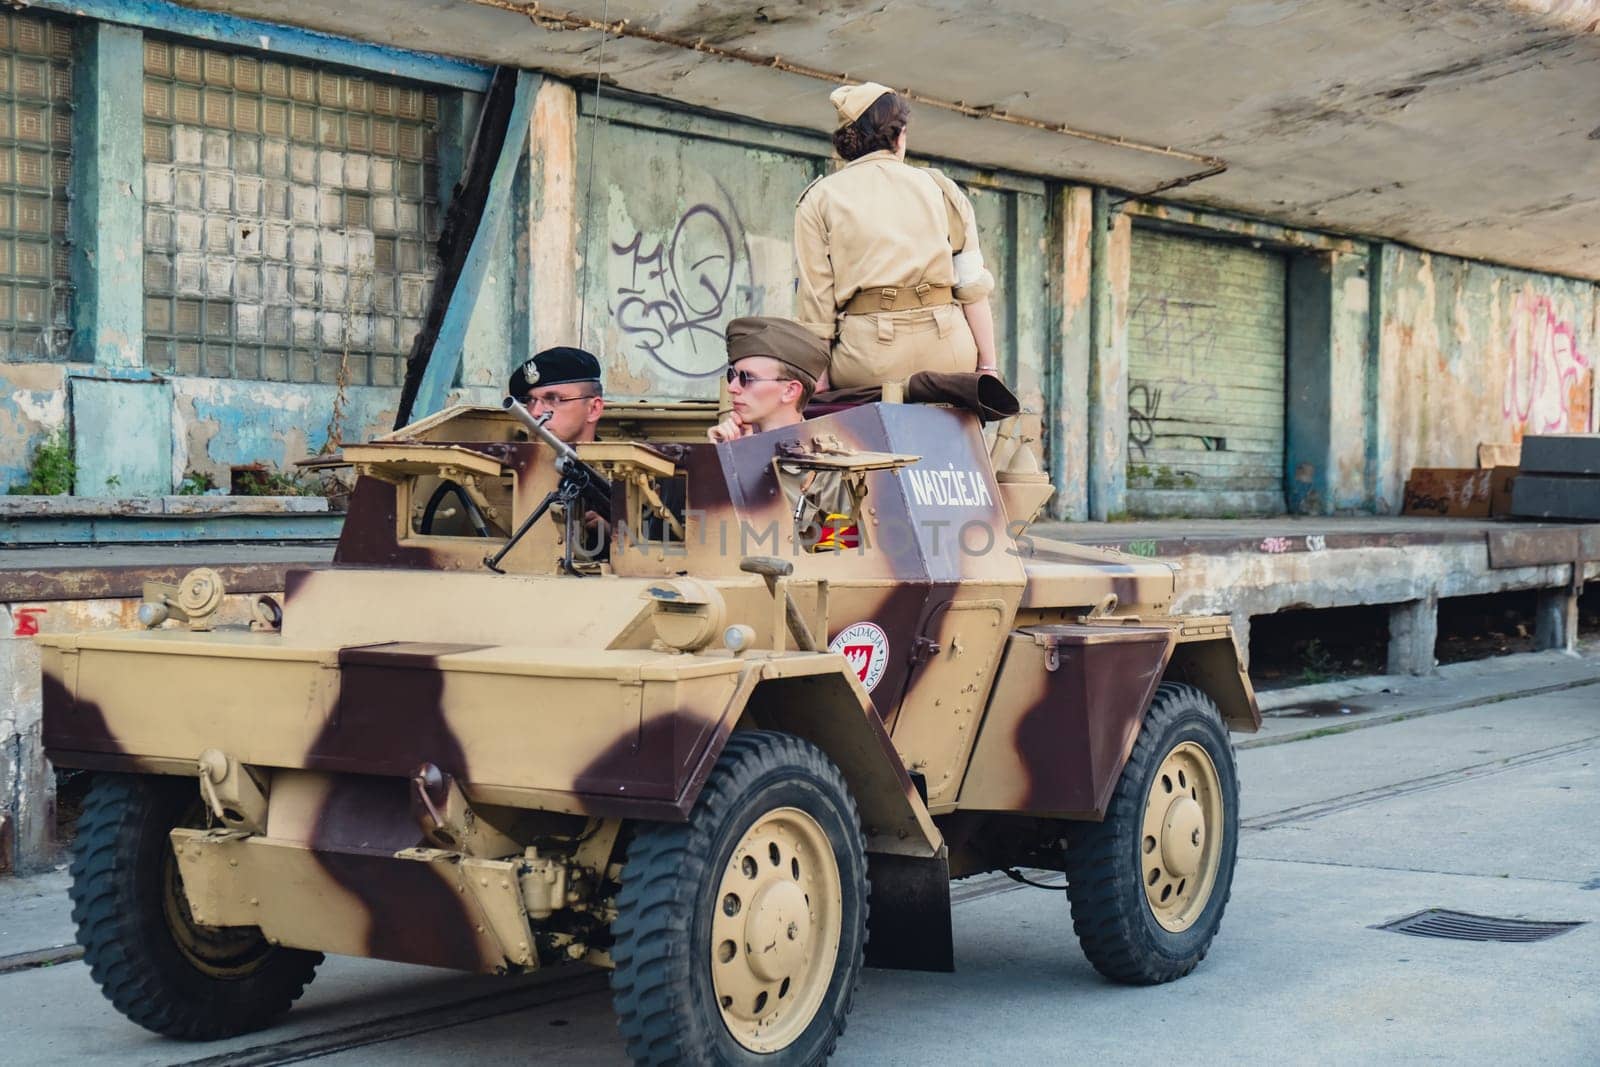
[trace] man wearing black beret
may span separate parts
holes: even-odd
[[[599,362],[590,352],[567,346],[558,346],[543,350],[521,365],[512,374],[507,388],[510,395],[524,404],[535,417],[552,412],[547,428],[562,441],[572,445],[595,440],[597,426],[604,408]]]

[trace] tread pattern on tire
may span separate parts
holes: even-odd
[[[700,880],[715,875],[710,866],[713,836],[731,809],[762,773],[778,764],[803,767],[835,784],[848,806],[846,823],[862,856],[866,846],[848,789],[837,768],[816,745],[788,734],[756,730],[735,732],[729,739],[687,823],[640,825],[630,845],[614,924],[612,990],[619,1025],[630,1059],[637,1064],[705,1063],[710,1042],[697,1037],[700,1020],[684,1009],[680,991],[691,987],[691,969],[698,961],[678,949],[689,937],[694,892]],[[836,1047],[859,984],[859,969],[846,992],[825,1049],[812,1062],[824,1062]],[[867,902],[864,886],[860,913],[864,939]]]
[[[323,958],[320,953],[278,948],[254,975],[232,981],[210,978],[195,970],[179,979],[172,968],[189,966],[173,946],[168,953],[150,941],[148,901],[141,900],[134,867],[142,830],[139,822],[151,805],[161,803],[160,792],[188,782],[151,782],[137,776],[98,774],[86,797],[79,822],[71,867],[72,915],[92,978],[119,1012],[144,1028],[173,1038],[211,1041],[261,1028],[282,1015],[303,992]],[[216,997],[199,997],[178,986],[182,979],[216,987]]]
[[[1117,982],[1140,985],[1160,984],[1188,975],[1205,957],[1231,894],[1231,863],[1227,882],[1213,889],[1222,896],[1207,908],[1218,908],[1216,924],[1194,951],[1178,958],[1159,958],[1140,950],[1146,905],[1143,885],[1124,854],[1128,844],[1118,838],[1117,827],[1130,819],[1136,827],[1142,822],[1145,797],[1137,785],[1145,779],[1145,769],[1166,756],[1157,746],[1178,717],[1198,711],[1215,722],[1227,744],[1227,731],[1213,701],[1195,686],[1166,682],[1159,686],[1102,823],[1073,823],[1065,862],[1074,931],[1087,958],[1099,973]]]

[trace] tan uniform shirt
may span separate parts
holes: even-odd
[[[972,204],[955,183],[938,171],[905,164],[887,150],[861,157],[809,187],[796,208],[795,239],[798,268],[797,320],[833,345],[832,386],[844,387],[902,380],[917,370],[973,370],[976,349],[959,308],[950,307],[842,316],[839,310],[860,290],[888,286],[910,288],[922,283],[953,287],[955,300],[965,304],[986,298],[995,284],[987,269],[958,286],[945,198],[955,205],[964,229],[963,251],[976,254],[980,244]]]

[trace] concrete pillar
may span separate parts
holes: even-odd
[[[31,637],[17,634],[34,628],[10,605],[0,605],[0,871],[22,872],[46,866],[54,860],[54,826],[55,796],[53,772],[44,758],[41,740],[41,709],[38,650]]]
[[[1051,290],[1052,233],[1056,226],[1056,211],[1047,197],[1013,195],[1007,198],[1007,226],[1012,237],[1001,251],[1005,258],[994,267],[1004,269],[1009,294],[1002,294],[995,311],[1006,316],[998,354],[1003,375],[1020,400],[1022,416],[1018,424],[1041,470],[1048,469],[1044,427],[1049,406],[1046,399],[1047,380],[1054,372],[1059,353],[1055,327],[1055,298]]]
[[[1336,254],[1332,257],[1329,421],[1332,428],[1329,445],[1325,513],[1339,514],[1367,509],[1370,498],[1366,474],[1366,425],[1376,417],[1376,404],[1369,399],[1366,389],[1372,354],[1370,331],[1371,302],[1370,255],[1364,254]]]
[[[1426,675],[1432,673],[1436,665],[1435,650],[1438,629],[1437,614],[1438,601],[1436,596],[1430,595],[1424,598],[1390,606],[1387,673],[1394,674]]]
[[[1291,514],[1326,514],[1329,510],[1330,447],[1333,430],[1330,407],[1333,397],[1331,374],[1331,254],[1309,253],[1288,257],[1288,311],[1286,345],[1286,505]]]
[[[143,366],[143,210],[144,206],[142,33],[137,29],[93,21],[81,28],[81,56],[75,72],[75,152],[73,164],[73,276],[76,284],[75,361],[118,370]]]
[[[580,217],[577,180],[578,105],[576,92],[570,85],[547,78],[539,87],[534,103],[529,150],[529,231],[528,296],[530,349],[537,350],[557,345],[583,345],[578,335],[579,303]]]
[[[1539,650],[1559,650],[1571,652],[1576,650],[1579,606],[1578,596],[1565,587],[1539,590],[1536,608],[1535,647]]]
[[[1109,193],[1102,188],[1093,191],[1093,223],[1090,242],[1091,270],[1090,298],[1092,339],[1088,375],[1087,405],[1088,437],[1088,506],[1091,519],[1103,520],[1126,512],[1126,485],[1128,410],[1128,344],[1127,325],[1131,271],[1131,221],[1125,213],[1111,211]]]
[[[1388,305],[1398,285],[1396,278],[1398,252],[1394,246],[1375,242],[1370,249],[1368,270],[1369,296],[1369,352],[1365,396],[1367,415],[1365,442],[1368,491],[1371,509],[1378,514],[1398,514],[1402,501],[1404,481],[1409,472],[1407,455],[1401,449],[1409,425],[1403,421],[1404,402],[1409,386],[1403,361],[1407,345],[1399,340],[1404,331],[1385,331],[1384,326],[1391,313]]]
[[[1049,505],[1049,516],[1059,520],[1082,521],[1089,517],[1089,495],[1086,475],[1089,465],[1088,407],[1091,340],[1091,236],[1095,216],[1092,189],[1068,186],[1055,194],[1050,217],[1048,270],[1056,353],[1045,369],[1045,398],[1044,407],[1047,465],[1055,493]]]
[[[1289,257],[1288,280],[1286,471],[1286,503],[1291,514],[1329,514],[1359,508],[1366,504],[1364,423],[1368,416],[1364,387],[1367,365],[1369,292],[1367,283],[1368,255],[1304,253]]]
[[[96,22],[80,27],[80,56],[74,83],[75,154],[72,181],[74,242],[71,264],[76,285],[74,362],[95,364],[93,375],[74,375],[69,382],[70,417],[77,468],[74,493],[89,496],[159,495],[173,491],[172,395],[169,385],[155,382],[143,368],[144,284],[143,39],[138,29]]]

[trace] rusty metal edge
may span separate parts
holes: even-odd
[[[1589,524],[1555,527],[1515,528],[1485,531],[1490,567],[1494,569],[1585,562],[1600,557],[1600,525]]]
[[[172,565],[136,565],[105,567],[81,566],[0,570],[0,601],[11,603],[23,602],[139,598],[146,581],[175,583],[196,566],[209,566],[217,570],[229,593],[251,594],[282,591],[287,570],[313,568],[324,564],[295,561],[255,564],[223,564],[196,561]]]

